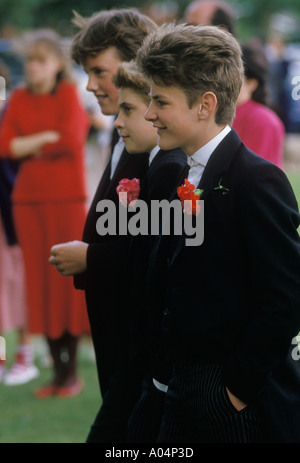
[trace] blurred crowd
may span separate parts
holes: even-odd
[[[81,68],[70,61],[68,54],[71,38],[59,37],[52,31],[31,31],[31,33],[13,37],[2,35],[0,42],[0,74],[5,80],[5,97],[0,100],[1,119],[0,178],[0,336],[14,329],[18,333],[15,359],[12,366],[7,367],[5,359],[0,360],[0,381],[7,385],[23,384],[39,375],[32,348],[32,335],[41,334],[47,340],[54,371],[55,381],[61,384],[61,396],[77,395],[84,385],[78,380],[76,366],[77,344],[83,334],[89,334],[82,294],[71,287],[73,283],[69,278],[70,288],[66,289],[66,281],[49,268],[47,256],[52,243],[80,239],[87,207],[108,160],[114,118],[103,114],[93,94],[86,90],[87,77]],[[265,44],[257,37],[252,37],[242,44],[245,64],[245,79],[238,103],[236,117],[233,126],[247,146],[284,169],[284,142],[287,133],[298,134],[300,130],[300,110],[295,76],[300,75],[300,46],[287,44],[281,35],[271,34]],[[221,26],[237,36],[237,15],[226,2],[196,1],[189,5],[181,19],[192,24],[209,24]],[[159,24],[179,18],[175,2],[166,4],[154,4],[144,11]],[[42,185],[43,196],[35,196],[43,171],[41,154],[50,159],[53,172],[47,172],[48,184]],[[26,150],[23,137],[27,130],[44,132],[44,141],[38,140]],[[60,80],[65,85],[54,106],[46,101],[45,95],[51,94]],[[44,147],[50,140],[63,152],[62,156]],[[52,234],[45,238],[46,217],[51,217]],[[55,129],[45,126],[51,115],[59,122]],[[61,77],[64,66],[71,67],[71,78]],[[18,178],[20,164],[26,159],[27,169],[22,169],[22,177]],[[10,152],[11,140],[14,140],[14,161]],[[35,391],[38,398],[50,391]],[[48,65],[43,75],[38,66]],[[74,307],[67,313],[63,312],[70,303]],[[36,247],[34,251],[30,243],[34,236]],[[34,152],[33,161],[27,159],[28,154]],[[59,182],[64,182],[64,188],[58,189]],[[69,194],[66,194],[66,184],[70,185]],[[39,91],[44,84],[46,90]]]

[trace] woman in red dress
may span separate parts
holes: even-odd
[[[50,384],[35,391],[38,397],[75,395],[80,392],[83,385],[76,372],[76,350],[80,334],[89,333],[89,324],[83,294],[73,288],[73,279],[62,278],[48,262],[49,252],[53,244],[81,238],[86,215],[86,202],[84,148],[89,124],[87,115],[82,105],[75,86],[68,77],[68,67],[59,38],[53,31],[36,31],[26,47],[25,62],[26,86],[15,90],[11,95],[0,131],[0,156],[21,159],[21,166],[12,196],[17,234],[24,258],[28,299],[28,315],[30,334],[44,334],[47,339],[54,366],[54,378]]]

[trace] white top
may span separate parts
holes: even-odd
[[[153,160],[158,152],[159,152],[160,148],[158,145],[150,152],[149,159],[149,166]]]
[[[121,138],[120,138],[118,142],[116,144],[113,151],[111,162],[111,169],[110,178],[111,180],[113,176],[118,163],[121,157],[123,151],[125,147],[125,144]]]
[[[219,144],[232,129],[227,125],[222,131],[192,155],[188,157],[187,162],[190,168],[187,180],[197,188],[201,179],[204,170],[211,155],[216,148]]]

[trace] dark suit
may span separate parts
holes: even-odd
[[[111,167],[111,160],[107,165],[100,182],[91,205],[85,224],[82,241],[89,243],[87,254],[87,269],[85,274],[74,277],[74,283],[77,288],[85,290],[86,300],[96,358],[97,368],[102,398],[102,405],[89,435],[88,442],[119,442],[125,439],[126,428],[123,415],[127,413],[126,406],[130,407],[130,391],[126,392],[126,387],[118,395],[119,385],[118,376],[121,372],[123,359],[126,354],[127,334],[123,324],[125,315],[123,295],[121,289],[122,275],[124,271],[130,240],[130,235],[110,235],[100,236],[96,229],[96,222],[102,213],[96,212],[96,206],[100,200],[111,200],[116,205],[117,217],[118,215],[119,201],[116,189],[120,181],[124,178],[138,178],[142,180],[148,168],[148,154],[131,155],[124,150],[118,163],[112,179],[110,179]]]
[[[158,431],[161,417],[163,411],[164,395],[153,387],[152,380],[153,375],[162,381],[169,375],[169,365],[161,355],[162,344],[157,331],[153,332],[153,320],[149,316],[149,305],[155,308],[156,313],[159,318],[163,303],[162,290],[165,286],[167,259],[166,246],[160,248],[160,252],[157,256],[157,266],[155,274],[155,279],[152,283],[151,292],[148,292],[148,268],[150,256],[155,251],[156,236],[149,235],[145,236],[138,236],[133,239],[130,253],[131,271],[130,275],[132,292],[130,297],[132,310],[131,318],[132,340],[132,354],[138,374],[134,377],[136,381],[143,380],[143,388],[140,400],[136,405],[129,421],[129,427],[128,442],[152,442]],[[160,150],[152,162],[142,185],[140,198],[148,204],[149,218],[149,234],[151,230],[151,201],[169,200],[177,184],[187,170],[187,155],[180,149],[166,151]]]
[[[4,160],[0,160],[0,211],[1,219],[7,242],[11,246],[17,244],[17,239],[13,216],[12,200],[11,197],[13,189],[17,176],[19,168],[19,163],[16,161]]]
[[[142,184],[140,198],[147,203],[149,215],[148,236],[140,235],[132,239],[129,258],[130,266],[131,301],[136,313],[132,315],[135,333],[133,337],[134,344],[139,351],[143,344],[144,354],[149,348],[150,337],[148,338],[149,327],[147,324],[150,320],[146,321],[148,316],[147,309],[149,305],[149,298],[152,302],[151,306],[158,304],[161,309],[162,299],[161,295],[165,282],[167,257],[165,247],[160,247],[160,254],[156,256],[155,283],[153,281],[151,287],[151,292],[148,291],[149,286],[148,277],[148,268],[151,254],[156,251],[155,246],[157,239],[156,235],[151,236],[151,201],[156,201],[169,200],[177,183],[187,168],[187,155],[180,149],[167,151],[159,150],[150,166]],[[154,279],[153,271],[150,276]],[[151,351],[153,346],[150,346]],[[160,313],[159,309],[156,310]]]
[[[299,362],[291,361],[289,350],[291,341],[300,329],[300,245],[297,231],[300,221],[297,203],[291,187],[284,173],[274,165],[253,153],[242,144],[237,134],[232,130],[219,145],[210,157],[198,187],[204,190],[204,243],[197,247],[185,246],[185,236],[174,237],[169,258],[168,277],[165,293],[165,310],[162,316],[164,325],[168,331],[168,356],[175,366],[167,395],[170,400],[162,425],[161,440],[171,442],[182,437],[175,425],[170,425],[175,414],[173,397],[177,395],[177,405],[192,419],[198,416],[193,425],[197,427],[196,439],[206,439],[218,442],[218,438],[206,432],[212,416],[207,417],[203,437],[199,417],[203,410],[192,395],[186,403],[189,386],[201,381],[199,368],[206,364],[213,365],[207,373],[207,378],[214,377],[221,395],[217,398],[228,412],[230,404],[224,394],[225,384],[232,393],[249,405],[241,415],[245,417],[253,404],[259,412],[265,441],[266,431],[270,431],[268,439],[300,442],[300,406],[299,396],[289,395],[288,390],[300,392]],[[289,429],[280,430],[282,415],[291,418]],[[277,406],[283,412],[276,418]],[[219,365],[220,370],[214,372],[214,365]],[[270,426],[272,419],[276,433]],[[195,439],[195,435],[186,438]],[[281,374],[286,369],[289,373]]]

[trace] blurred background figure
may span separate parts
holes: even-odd
[[[236,130],[244,144],[256,153],[261,156],[277,165],[278,167],[283,168],[285,129],[283,123],[276,113],[268,107],[268,90],[267,86],[268,80],[269,65],[262,45],[259,40],[253,39],[242,46],[245,71],[245,75],[241,90],[238,98],[236,114],[232,127]]]
[[[267,39],[265,46],[266,57],[267,57],[269,64],[269,78],[268,85],[270,93],[269,98],[270,106],[284,122],[285,118],[285,105],[284,84],[287,72],[288,64],[287,60],[285,59],[286,45],[284,38],[278,34],[272,33]]]
[[[184,15],[184,19],[187,23],[197,25],[208,25],[219,26],[224,28],[234,35],[236,35],[235,26],[236,17],[234,12],[232,8],[228,3],[220,1],[211,1],[199,0],[191,3],[187,8]]]
[[[86,214],[86,193],[84,159],[84,149],[89,126],[88,118],[78,94],[77,88],[71,79],[69,68],[59,36],[52,30],[36,30],[25,42],[25,64],[26,86],[14,90],[9,99],[0,130],[0,156],[14,158],[20,160],[20,168],[12,196],[17,235],[24,257],[28,303],[28,319],[31,334],[41,334],[46,336],[54,368],[54,377],[50,384],[36,391],[36,396],[40,398],[56,395],[63,397],[78,394],[82,388],[82,382],[77,374],[77,348],[80,335],[89,332],[89,326],[83,294],[74,289],[72,279],[62,279],[57,270],[48,264],[49,249],[57,242],[74,240],[81,237]]]
[[[167,22],[172,22],[178,20],[179,10],[179,6],[177,2],[172,0],[164,0],[166,1],[154,2],[146,3],[142,9],[144,14],[151,18],[156,24],[160,25]]]
[[[33,354],[30,342],[30,337],[27,330],[27,308],[23,259],[22,252],[18,244],[13,217],[11,196],[14,184],[17,176],[19,165],[17,161],[4,160],[0,160],[0,334],[4,335],[9,332],[15,331],[17,345],[14,364],[8,372],[6,366],[6,361],[0,359],[0,381],[7,385],[23,384],[31,380],[37,376],[39,372],[33,361]],[[4,78],[6,98],[9,96],[10,86],[10,76],[9,71],[4,62],[0,61],[0,76]],[[0,123],[5,111],[6,101],[0,98]]]

